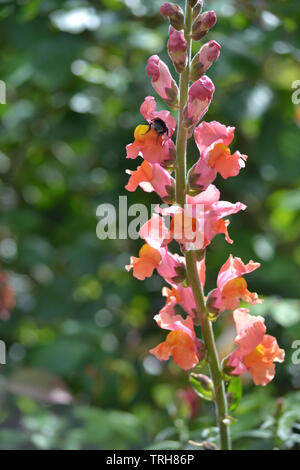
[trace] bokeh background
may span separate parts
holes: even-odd
[[[106,202],[118,205],[119,195],[126,195],[127,168],[135,169],[136,161],[126,161],[124,147],[131,141],[134,127],[141,121],[138,108],[146,95],[155,95],[145,72],[146,58],[157,52],[172,68],[165,49],[168,27],[159,14],[160,0],[69,0],[0,0],[0,77],[7,85],[7,104],[0,104],[0,264],[9,276],[16,293],[16,305],[7,321],[0,321],[0,338],[7,344],[7,364],[0,367],[0,448],[69,449],[170,449],[193,448],[187,441],[213,440],[215,434],[213,405],[196,398],[188,387],[188,376],[173,363],[160,363],[147,352],[166,336],[156,327],[153,318],[163,303],[160,293],[163,282],[156,276],[141,283],[123,269],[131,254],[135,256],[142,242],[129,240],[99,240],[96,236],[96,206]],[[216,180],[225,200],[245,202],[249,210],[231,218],[230,233],[236,244],[228,246],[222,237],[216,237],[209,249],[207,291],[214,286],[217,271],[231,252],[245,261],[253,258],[263,266],[248,278],[250,289],[266,296],[264,305],[253,308],[253,313],[265,314],[269,333],[275,336],[287,354],[285,364],[277,366],[276,379],[267,388],[256,387],[245,377],[243,402],[232,414],[238,421],[232,427],[235,449],[300,448],[300,366],[291,362],[292,342],[300,338],[299,280],[300,276],[300,172],[300,107],[292,102],[293,82],[300,79],[300,12],[297,0],[206,0],[205,9],[216,9],[219,22],[205,39],[216,39],[222,46],[220,59],[208,72],[216,87],[215,97],[206,118],[237,127],[233,148],[249,155],[247,165],[238,178]],[[228,315],[216,324],[219,346],[224,355],[232,345],[233,326]],[[139,191],[128,194],[128,204],[160,202],[157,196]],[[189,151],[190,164],[198,157],[192,144]]]

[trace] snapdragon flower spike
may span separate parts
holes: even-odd
[[[160,97],[167,103],[170,108],[174,109],[178,109],[179,99],[178,97],[179,93],[178,87],[169,70],[168,66],[160,59],[158,55],[152,55],[148,60],[146,68],[147,75],[152,77],[152,85]]]
[[[170,23],[173,28],[180,31],[184,28],[184,15],[183,11],[180,6],[174,3],[166,2],[164,2],[161,7],[160,11],[164,19],[169,18]]]
[[[158,359],[162,361],[166,361],[172,356],[174,362],[178,364],[182,369],[187,370],[195,367],[199,361],[199,354],[200,342],[196,337],[192,318],[189,315],[185,320],[179,315],[175,315],[174,310],[175,303],[168,303],[154,318],[160,328],[172,331],[168,335],[165,341],[149,351],[152,354]]]
[[[217,279],[217,288],[210,292],[207,301],[207,307],[214,313],[221,313],[226,310],[233,310],[237,308],[241,300],[250,304],[253,305],[264,302],[263,300],[258,298],[257,293],[251,293],[247,288],[247,284],[245,280],[242,276],[255,270],[260,267],[260,263],[256,263],[251,260],[246,266],[241,259],[230,255],[226,262],[220,269]]]
[[[198,41],[202,39],[207,33],[216,23],[217,20],[216,15],[214,11],[209,11],[201,14],[194,20],[192,27],[192,33],[191,37],[194,41]]]
[[[238,175],[241,169],[245,166],[245,162],[248,156],[241,154],[238,150],[232,155],[228,147],[231,143],[234,137],[234,127],[227,127],[215,121],[210,122],[202,122],[194,131],[194,138],[200,153],[200,157],[196,163],[189,172],[189,189],[197,191],[201,191],[207,188],[207,186],[213,182],[219,172],[224,179]]]
[[[220,54],[221,46],[215,41],[213,40],[206,43],[202,46],[200,50],[194,57],[191,64],[190,73],[190,78],[193,82],[200,78],[211,66],[214,60],[216,62]]]
[[[195,127],[200,120],[206,113],[212,100],[215,89],[213,82],[208,77],[204,75],[199,79],[190,87],[188,96],[188,100],[183,112],[183,126],[188,129]]]
[[[177,72],[180,74],[185,70],[187,59],[187,42],[184,36],[184,32],[175,30],[171,25],[169,31],[168,49],[168,53],[170,57]]]
[[[234,311],[233,316],[237,331],[237,335],[234,341],[238,347],[230,356],[226,361],[228,366],[233,368],[232,375],[240,375],[247,370],[251,375],[255,384],[265,386],[275,377],[275,367],[274,362],[283,363],[285,355],[284,350],[279,348],[276,339],[272,336],[266,334],[266,328],[264,324],[264,318],[260,316],[250,316],[249,310],[241,308]]]
[[[159,163],[165,166],[169,166],[176,160],[176,152],[174,143],[171,138],[176,127],[176,120],[171,115],[169,111],[156,111],[156,100],[151,96],[147,96],[139,109],[143,117],[147,120],[149,125],[141,125],[137,126],[134,132],[135,141],[133,143],[126,145],[126,158],[135,159],[140,155],[141,156],[150,163]],[[156,119],[161,119],[165,124],[168,132],[160,135],[153,129],[152,122]]]
[[[151,164],[145,160],[135,171],[129,170],[125,170],[130,176],[128,183],[125,187],[128,191],[132,192],[136,190],[139,185],[145,192],[150,192],[154,191],[161,197],[164,202],[170,202],[174,201],[175,193],[175,181],[167,170],[157,163]]]
[[[10,312],[15,305],[14,291],[13,290],[8,281],[8,276],[4,271],[0,271],[0,317],[2,320],[6,320],[9,318]]]

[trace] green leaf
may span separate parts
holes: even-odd
[[[231,380],[227,390],[227,394],[229,405],[229,409],[230,411],[234,411],[236,409],[240,402],[242,397],[242,386],[241,381],[239,377],[236,377]]]

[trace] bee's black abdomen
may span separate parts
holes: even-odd
[[[168,136],[168,129],[165,123],[162,119],[158,118],[155,119],[153,119],[152,124],[151,122],[153,128],[159,135],[163,135],[163,134],[167,133]]]

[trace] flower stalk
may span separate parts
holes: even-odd
[[[214,392],[214,396],[220,439],[220,447],[223,451],[231,449],[230,434],[230,428],[224,421],[227,415],[227,404],[224,381],[223,382],[220,363],[216,346],[211,322],[208,318],[208,312],[206,308],[202,288],[197,269],[196,251],[185,251],[186,266],[188,281],[192,289],[197,309],[197,323],[201,325],[202,335],[207,351],[207,355],[211,377],[213,382]],[[193,11],[187,0],[186,0],[185,15],[185,38],[188,44],[187,53],[187,66],[181,76],[180,81],[179,116],[179,122],[177,134],[176,149],[177,154],[176,175],[176,202],[183,207],[185,203],[185,197],[187,184],[186,179],[186,153],[188,137],[188,133],[187,129],[183,127],[183,111],[187,101],[189,85],[191,54],[191,50],[192,42],[191,38],[192,16]]]

